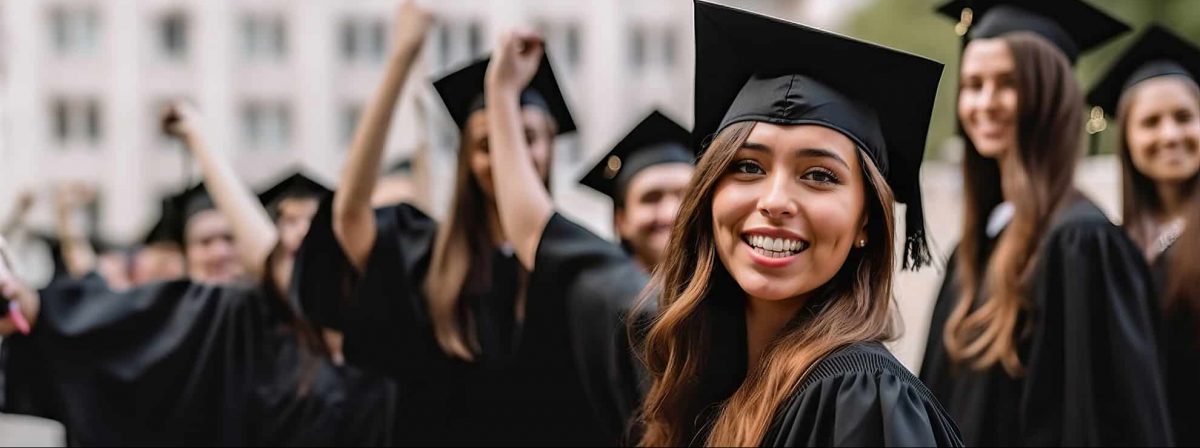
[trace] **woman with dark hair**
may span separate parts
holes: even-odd
[[[1119,143],[1118,155],[1123,171],[1123,220],[1125,229],[1142,250],[1151,265],[1164,317],[1164,326],[1167,392],[1176,443],[1183,446],[1200,445],[1200,428],[1195,423],[1200,420],[1200,390],[1195,381],[1200,374],[1200,280],[1200,180],[1200,85],[1200,49],[1156,24],[1148,29],[1118,60],[1088,96],[1089,102],[1105,111],[1116,114]]]
[[[960,445],[957,430],[927,389],[879,344],[892,330],[891,283],[894,260],[893,192],[910,206],[909,222],[921,223],[917,179],[929,114],[942,66],[932,61],[786,22],[704,2],[696,2],[697,70],[695,135],[716,135],[701,157],[651,290],[661,295],[653,322],[645,331],[645,354],[652,381],[642,409],[640,444],[648,446],[717,445]],[[505,36],[487,78],[493,166],[507,175],[495,178],[502,223],[522,264],[532,271],[532,289],[563,282],[606,267],[612,250],[603,250],[596,238],[555,212],[550,197],[536,187],[536,173],[520,134],[518,96],[522,84],[532,76],[543,47],[537,35],[518,30]],[[618,297],[619,284],[595,285],[591,295],[572,288],[553,298],[569,308],[591,308],[597,296]],[[911,226],[904,256],[918,265],[926,261],[921,226]],[[782,47],[806,57],[765,57]],[[613,353],[584,350],[582,357],[604,357]]]
[[[619,434],[600,425],[574,363],[571,330],[554,299],[534,292],[527,272],[512,255],[514,242],[503,232],[497,208],[496,179],[506,174],[488,154],[495,142],[489,124],[490,101],[484,96],[484,77],[490,61],[483,58],[434,82],[434,86],[460,132],[456,177],[447,219],[438,223],[408,203],[372,210],[370,201],[379,168],[391,113],[410,66],[407,62],[391,64],[356,133],[339,186],[331,202],[323,204],[298,256],[296,277],[300,304],[315,321],[344,334],[344,362],[391,376],[405,393],[397,423],[398,440],[406,444],[595,445],[616,443]],[[536,60],[534,75],[518,88],[518,124],[523,142],[533,149],[524,158],[534,167],[535,188],[547,196],[555,137],[576,128],[547,57]],[[408,30],[409,36],[396,44],[419,49],[427,23]]]
[[[1083,98],[1070,64],[1081,50],[1098,44],[1095,33],[1113,20],[1077,0],[1062,2],[1003,2],[972,14],[975,21],[962,57],[957,114],[968,143],[963,166],[963,236],[953,256],[935,308],[921,376],[956,419],[969,445],[1163,445],[1171,442],[1156,336],[1156,318],[1148,270],[1132,242],[1071,184],[1082,140]]]

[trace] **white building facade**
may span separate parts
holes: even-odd
[[[50,186],[57,181],[83,179],[99,189],[98,232],[115,241],[132,242],[158,214],[158,198],[199,179],[181,147],[162,135],[157,118],[163,106],[174,99],[192,100],[202,111],[211,146],[233,160],[243,180],[256,188],[300,167],[331,183],[336,180],[355,123],[375,88],[388,50],[395,0],[13,0],[0,2],[0,193],[0,215],[10,209],[15,190],[33,187],[40,199],[34,222],[49,223]],[[553,187],[562,208],[602,233],[609,232],[609,206],[597,195],[574,186],[578,174],[654,106],[686,124],[691,122],[693,49],[691,0],[443,0],[430,2],[439,19],[399,107],[388,144],[388,161],[423,151],[430,180],[427,206],[436,215],[445,207],[457,144],[457,132],[428,81],[487,53],[499,32],[512,25],[531,25],[543,32],[580,130],[578,135],[559,140]],[[835,8],[835,0],[746,0],[730,2],[749,9],[833,28],[854,8]]]

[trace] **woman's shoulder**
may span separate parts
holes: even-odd
[[[869,341],[851,344],[834,351],[815,364],[777,414],[773,427],[763,444],[773,446],[864,446],[887,445],[914,446],[962,446],[961,436],[957,427],[929,390],[879,342]]]
[[[832,352],[817,362],[798,388],[798,392],[802,392],[809,387],[823,381],[850,376],[865,376],[869,378],[877,378],[882,375],[894,377],[900,385],[914,388],[924,396],[933,398],[921,381],[914,375],[882,344],[876,341],[864,341],[847,345]]]

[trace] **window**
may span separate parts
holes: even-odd
[[[70,145],[84,144],[93,145],[100,143],[103,137],[103,127],[104,123],[103,112],[99,100],[92,98],[73,98],[61,97],[52,100],[50,112],[55,141],[59,144]]]
[[[247,15],[242,22],[242,41],[243,53],[246,58],[252,60],[281,60],[286,56],[288,45],[287,40],[286,25],[282,17],[277,15]]]
[[[241,121],[244,146],[251,151],[279,151],[286,150],[291,144],[291,115],[290,110],[286,103],[279,101],[250,101],[243,105],[241,113]]]
[[[183,13],[175,12],[163,16],[158,25],[158,37],[160,54],[172,59],[180,59],[186,56],[188,44],[187,37],[188,24],[187,18]]]
[[[639,69],[645,65],[647,57],[646,52],[646,34],[644,29],[640,27],[635,27],[630,34],[630,63],[634,68]]]
[[[581,60],[581,52],[580,31],[577,24],[572,23],[566,26],[565,34],[564,38],[568,63],[573,66],[578,66]]]
[[[663,60],[668,67],[675,67],[677,62],[678,36],[674,29],[666,29],[663,38]]]
[[[342,148],[347,148],[353,139],[356,128],[363,112],[363,107],[359,104],[353,103],[349,103],[342,106],[339,117],[340,142],[343,143]]]
[[[60,55],[68,56],[89,55],[94,54],[98,46],[100,24],[98,11],[93,7],[74,5],[68,7],[64,5],[53,9],[50,14],[52,37],[55,49]]]
[[[468,26],[467,33],[468,31],[469,54],[472,59],[480,55],[483,50],[483,34],[481,24],[477,21],[472,21]]]
[[[448,23],[444,23],[437,27],[438,47],[438,66],[444,69],[450,65],[453,60],[453,34]]]
[[[387,50],[387,25],[380,19],[362,19],[348,18],[341,23],[340,35],[342,59],[347,62],[366,62],[377,63],[383,60]]]

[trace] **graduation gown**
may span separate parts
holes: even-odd
[[[962,441],[954,422],[921,381],[911,373],[878,341],[863,341],[837,349],[818,361],[776,411],[773,421],[762,442],[762,446],[963,446]],[[706,441],[720,405],[740,387],[746,376],[747,346],[744,300],[714,298],[706,303],[712,324],[710,359],[697,391],[700,412],[693,427],[686,429],[692,435],[690,445],[701,445]],[[814,312],[812,305],[804,312]]]
[[[921,377],[958,423],[967,445],[1168,445],[1172,442],[1156,333],[1159,321],[1149,273],[1139,250],[1094,204],[1077,194],[1059,210],[1039,247],[1028,291],[1031,309],[1022,313],[1020,324],[1029,331],[1018,342],[1018,353],[1025,369],[1023,377],[1010,378],[999,365],[980,372],[951,361],[941,341],[946,320],[959,298],[954,256],[937,299]]]
[[[79,282],[61,282],[41,292],[41,310],[31,335],[7,337],[2,346],[3,412],[37,415],[62,421],[73,444],[90,445],[249,445],[388,444],[391,429],[384,425],[393,395],[388,384],[354,371],[341,371],[322,359],[301,350],[293,334],[256,289],[199,285],[183,280],[155,284],[120,293],[107,291],[99,278],[93,274]]]
[[[1180,446],[1191,446],[1200,445],[1200,394],[1200,384],[1196,383],[1200,375],[1200,336],[1198,336],[1197,323],[1200,318],[1190,304],[1180,303],[1165,310],[1163,321],[1163,355],[1165,366],[1168,402],[1176,443]],[[1156,258],[1152,266],[1154,281],[1160,298],[1163,298],[1168,286],[1170,253],[1174,250],[1172,245]]]
[[[479,352],[472,362],[446,356],[437,343],[422,287],[438,225],[414,207],[405,204],[376,210],[377,236],[364,271],[358,274],[348,263],[332,232],[331,201],[324,202],[298,255],[296,276],[303,283],[297,289],[302,306],[317,321],[343,331],[346,362],[395,377],[402,391],[397,429],[401,444],[562,444],[581,445],[614,444],[621,436],[598,417],[585,384],[594,372],[581,372],[582,360],[574,349],[586,338],[593,342],[607,336],[579,329],[580,320],[568,319],[561,276],[572,275],[576,266],[559,266],[539,247],[538,271],[529,275],[523,323],[514,322],[514,305],[521,268],[513,255],[498,250],[490,257],[490,282],[482,273],[473,272],[460,300],[474,318],[467,321],[479,340]],[[584,323],[603,322],[606,329],[613,322],[596,317]],[[594,281],[576,283],[596,287]],[[551,224],[546,234],[554,235]]]

